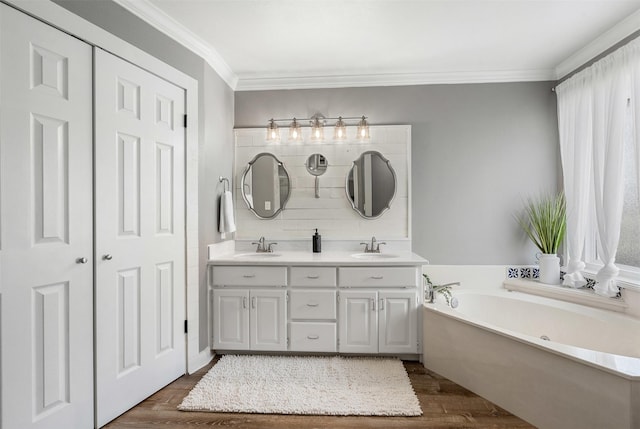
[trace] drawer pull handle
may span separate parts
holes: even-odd
[[[371,276],[371,278],[376,280],[380,280],[384,278],[384,276],[380,276],[382,275],[378,276]]]
[[[255,309],[256,307],[256,297],[252,297],[252,308]]]
[[[319,336],[317,335],[309,335],[308,334],[307,339],[312,340],[318,340],[319,338]]]
[[[247,297],[243,297],[243,309],[246,309],[247,307]]]
[[[384,309],[384,299],[380,299],[379,311],[383,311]]]
[[[320,276],[318,275],[307,275],[307,278],[310,279],[319,279]]]
[[[306,305],[309,307],[318,307],[319,304],[317,303],[307,303]]]
[[[255,274],[244,274],[243,277],[246,278],[254,278],[255,276]]]

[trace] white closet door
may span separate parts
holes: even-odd
[[[5,5],[0,5],[0,273],[0,289],[2,293],[1,331],[2,387],[1,426],[5,428],[93,428],[93,280],[92,151],[92,59],[90,46]]]
[[[96,274],[96,366],[97,422],[100,427],[186,372],[186,356],[184,327],[185,313],[185,130],[183,122],[185,94],[184,90],[106,52],[95,49],[95,110]]]

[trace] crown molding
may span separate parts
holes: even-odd
[[[557,80],[557,70],[540,69],[505,71],[457,71],[417,72],[413,73],[397,72],[373,74],[332,74],[311,76],[307,74],[267,75],[246,74],[238,76],[229,66],[216,49],[157,7],[148,0],[112,0],[119,5],[203,58],[221,77],[231,89],[238,91],[289,89],[308,89],[383,86],[397,86],[439,84],[455,84],[542,81]]]
[[[317,76],[297,75],[288,75],[264,77],[251,75],[240,75],[236,91],[274,90],[281,89],[310,89],[382,86],[399,86],[437,84],[459,84],[482,83],[515,82],[544,81],[555,81],[555,74],[554,70],[541,69],[543,70],[491,71],[426,72],[406,73],[362,74]]]
[[[209,44],[147,0],[113,0],[113,1],[140,18],[152,26],[173,39],[185,47],[201,57],[215,70],[231,89],[235,90],[238,83],[238,77],[229,66],[218,52]]]
[[[566,76],[595,58],[627,37],[640,30],[640,9],[630,15],[585,46],[577,51],[555,67],[555,78],[558,80]]]

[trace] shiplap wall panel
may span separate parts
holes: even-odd
[[[309,142],[309,129],[303,129],[304,143],[291,143],[287,141],[287,128],[281,128],[282,141],[277,143],[265,142],[265,128],[235,129],[236,141],[234,175],[233,179],[237,230],[236,239],[255,239],[264,235],[271,239],[309,239],[316,227],[326,240],[365,239],[374,235],[380,239],[408,239],[410,235],[410,206],[409,202],[410,182],[410,149],[411,127],[407,125],[375,126],[370,127],[371,140],[365,144],[352,138],[340,143],[331,141],[332,127],[325,129],[326,140],[322,143]],[[345,192],[346,177],[354,161],[364,152],[370,150],[378,151],[389,160],[396,174],[396,194],[390,209],[377,219],[364,219],[352,209]],[[285,209],[275,218],[267,220],[257,218],[248,208],[242,197],[240,187],[242,175],[247,164],[258,154],[264,152],[273,153],[285,166],[291,178],[291,195]],[[320,153],[326,157],[329,165],[326,172],[320,178],[320,198],[314,198],[314,176],[308,173],[305,166],[306,159],[313,153]],[[348,137],[355,135],[355,127],[348,127]]]

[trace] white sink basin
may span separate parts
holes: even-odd
[[[263,258],[278,257],[282,255],[279,253],[267,252],[261,253],[254,252],[250,253],[246,253],[238,254],[233,257],[238,258]]]
[[[398,256],[397,255],[385,253],[358,253],[356,254],[352,254],[351,257],[359,259],[368,259],[373,260],[380,259],[395,258]]]

